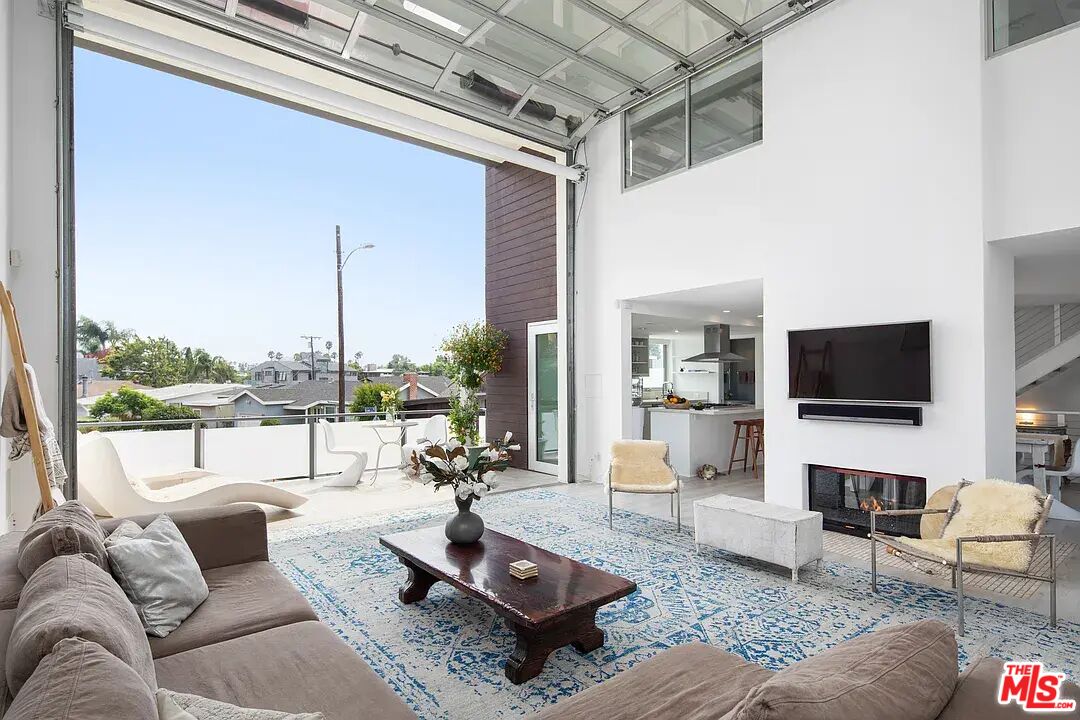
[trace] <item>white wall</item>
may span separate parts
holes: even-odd
[[[0,255],[0,280],[6,284],[8,277],[8,264],[5,258],[9,244],[11,173],[11,115],[12,99],[11,84],[12,78],[13,0],[0,0]],[[0,444],[0,534],[8,529],[7,517],[8,499],[8,445],[6,441]],[[5,349],[0,349],[0,378],[6,378],[10,365],[10,353]]]
[[[1080,85],[1075,74],[1080,63],[1080,28],[1074,28],[986,60],[987,234],[988,239],[1008,238],[1080,226],[1080,205],[1077,201],[1078,186],[1076,169],[1080,166],[1080,135],[1076,131],[1080,108]]]
[[[623,431],[629,403],[621,394],[620,299],[756,277],[764,278],[764,394],[768,430],[766,498],[789,505],[803,505],[803,464],[821,463],[926,476],[931,489],[958,479],[1005,472],[998,452],[988,459],[988,423],[995,437],[1012,429],[1012,414],[1001,413],[1003,389],[992,390],[994,417],[983,420],[988,406],[985,308],[990,301],[1011,302],[1011,288],[986,287],[982,200],[982,24],[980,0],[890,2],[886,0],[841,0],[767,40],[764,49],[764,140],[761,145],[630,192],[620,193],[621,150],[618,121],[605,122],[590,139],[591,178],[579,228],[579,373],[602,376],[604,394],[581,407],[580,468],[604,468],[607,445]],[[787,399],[787,329],[921,319],[934,321],[934,403],[926,407],[922,429],[798,421],[795,402]],[[658,242],[663,249],[664,273],[652,261]]]
[[[14,5],[11,66],[10,126],[11,138],[10,164],[11,174],[7,247],[19,251],[22,265],[7,269],[8,285],[14,297],[29,361],[34,367],[49,415],[55,422],[59,417],[57,384],[58,376],[57,252],[55,174],[55,32],[53,19],[38,14],[39,2],[8,0]],[[29,456],[8,467],[5,477],[9,486],[8,507],[20,527],[27,525],[39,499]]]

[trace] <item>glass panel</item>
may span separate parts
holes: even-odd
[[[762,139],[762,68],[760,50],[739,57],[715,69],[691,78],[690,165],[719,156]]]
[[[747,22],[778,5],[783,4],[785,0],[706,0],[713,6],[733,20],[741,24]]]
[[[536,75],[540,75],[562,60],[564,55],[554,51],[527,37],[499,25],[489,28],[472,46],[490,55]]]
[[[542,91],[536,91],[531,96],[517,116],[519,119],[565,136],[569,136],[581,123],[586,113],[582,110],[573,106]]]
[[[473,103],[493,109],[503,113],[509,113],[527,88],[527,85],[510,77],[493,66],[478,62],[471,58],[463,58],[457,67],[453,77],[439,87],[445,92]]]
[[[589,49],[584,53],[590,58],[622,72],[638,81],[644,81],[672,64],[671,60],[651,47],[631,37],[620,30],[613,29],[608,32]]]
[[[625,173],[625,187],[630,187],[685,167],[685,129],[686,107],[684,87],[680,85],[649,101],[625,112],[626,144],[624,161]]]
[[[241,0],[237,8],[237,16],[279,31],[290,34],[324,48],[337,52],[341,52],[356,10],[334,0],[323,0],[319,2],[299,3],[282,0]]]
[[[992,6],[994,51],[997,51],[1039,36],[1073,23],[1080,22],[1080,3],[1061,0],[993,0]]]
[[[484,21],[480,16],[448,0],[379,0],[379,6],[394,14],[421,25],[429,29],[459,41],[466,37]]]
[[[716,22],[683,0],[653,0],[649,7],[640,12],[632,21],[633,24],[648,32],[668,46],[685,54],[689,54],[728,34],[731,30]]]
[[[202,3],[223,11],[226,5],[226,0],[198,0]]]
[[[608,28],[609,26],[598,18],[576,7],[565,0],[525,0],[509,13],[509,17],[531,27],[547,36],[559,41],[576,50]]]
[[[591,68],[575,60],[554,73],[550,79],[560,85],[603,103],[630,89],[626,86],[608,76],[595,71]]]
[[[649,372],[643,383],[644,387],[651,388],[662,388],[665,383],[670,381],[670,365],[669,358],[670,345],[666,342],[650,342],[648,347],[649,357]]]
[[[535,374],[536,399],[535,406],[535,419],[536,431],[535,460],[542,463],[557,464],[559,459],[558,410],[558,344],[556,332],[536,335]]]
[[[438,79],[443,68],[452,56],[453,51],[371,16],[365,16],[360,29],[360,33],[352,53],[353,60],[363,62],[432,87]],[[398,52],[393,51],[396,44]]]
[[[595,4],[621,19],[624,18],[645,3],[648,0],[592,0]]]

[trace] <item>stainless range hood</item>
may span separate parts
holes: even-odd
[[[704,326],[704,352],[690,357],[684,358],[682,362],[700,362],[733,363],[742,361],[747,358],[731,352],[730,327],[726,325],[717,324]]]

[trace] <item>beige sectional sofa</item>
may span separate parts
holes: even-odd
[[[404,703],[346,643],[318,619],[308,602],[268,560],[266,516],[258,506],[238,504],[219,508],[170,513],[200,565],[210,591],[208,599],[166,638],[149,638],[158,687],[204,696],[241,706],[296,712],[323,712],[328,720],[354,720],[360,717],[411,720],[416,716]],[[24,580],[17,567],[18,546],[22,533],[0,535],[0,658],[5,656]],[[143,527],[154,519],[154,515],[132,518]],[[104,521],[103,528],[108,534],[119,521]]]

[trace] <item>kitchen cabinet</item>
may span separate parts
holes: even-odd
[[[650,365],[649,350],[649,339],[646,337],[636,337],[631,339],[631,373],[632,377],[645,377],[649,376]]]
[[[666,441],[669,446],[671,463],[681,477],[693,477],[704,463],[712,464],[722,473],[726,471],[734,432],[733,421],[759,418],[763,418],[763,410],[751,408],[723,407],[698,411],[661,408],[648,409],[650,439]]]

